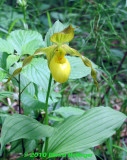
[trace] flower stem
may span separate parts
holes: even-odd
[[[51,73],[50,72],[49,84],[48,85],[48,89],[46,97],[46,101],[45,112],[45,124],[48,125],[48,101],[51,87],[52,77]],[[46,137],[45,146],[45,153],[47,153],[48,145],[48,137]]]
[[[20,95],[21,91],[20,85],[21,87],[20,82],[20,73],[19,76],[19,84],[18,82],[19,86],[19,114],[21,114],[21,102],[20,104],[21,98],[21,93]]]
[[[18,82],[19,86],[19,114],[21,114],[21,86],[20,77],[20,73],[19,76],[19,84]],[[21,142],[22,140],[22,146],[23,156],[25,152],[24,142],[22,138]]]

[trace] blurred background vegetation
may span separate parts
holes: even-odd
[[[75,37],[71,43],[70,41],[70,46],[76,49],[83,55],[84,55],[93,61],[98,67],[97,71],[98,71],[97,77],[99,85],[99,91],[98,93],[90,76],[84,78],[66,82],[65,84],[61,86],[63,90],[62,94],[62,98],[61,102],[62,106],[70,105],[71,106],[78,106],[81,108],[86,109],[103,105],[104,106],[109,106],[126,114],[127,114],[127,68],[127,0],[107,0],[103,1],[97,0],[38,0],[17,0],[19,1],[11,0],[0,0],[0,38],[6,38],[11,31],[18,29],[26,29],[35,30],[42,34],[43,38],[44,37],[49,28],[56,20],[60,20],[63,24],[71,24],[78,27],[75,31]],[[99,146],[94,149],[98,159],[102,159],[106,160],[114,158],[114,160],[125,160],[127,152],[127,134],[126,121],[124,124],[114,136],[107,140],[104,144]],[[3,111],[5,106],[7,107],[9,102],[5,99],[0,103],[1,111]],[[3,86],[1,82],[0,90],[11,90],[12,87],[10,83],[6,86]],[[16,100],[11,97],[11,101],[13,104]],[[17,92],[16,88],[12,92]]]

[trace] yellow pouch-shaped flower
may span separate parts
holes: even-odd
[[[69,61],[64,57],[61,59],[55,55],[52,59],[50,63],[49,68],[55,81],[60,82],[58,83],[63,83],[67,81],[69,77],[71,70]]]
[[[63,83],[67,81],[69,77],[71,70],[71,69],[70,65],[68,61],[65,57],[66,53],[67,53],[73,56],[77,56],[81,58],[83,62],[86,66],[91,68],[91,75],[93,78],[96,86],[98,90],[98,84],[96,78],[96,72],[93,68],[90,60],[87,58],[83,56],[76,50],[70,47],[66,44],[64,44],[70,41],[74,38],[74,28],[70,25],[62,31],[58,33],[54,33],[51,37],[50,40],[54,43],[55,43],[54,45],[44,48],[40,48],[35,51],[34,55],[33,55],[29,57],[28,56],[26,60],[24,60],[22,68],[26,65],[30,63],[33,57],[33,56],[42,54],[46,54],[49,68],[55,81],[60,82],[58,83]]]

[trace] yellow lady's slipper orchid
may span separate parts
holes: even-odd
[[[83,56],[76,50],[70,47],[66,44],[64,44],[70,41],[74,38],[74,28],[70,25],[62,31],[58,33],[55,33],[51,36],[50,40],[54,43],[54,45],[44,48],[37,49],[34,54],[35,55],[39,55],[45,53],[47,57],[48,63],[48,65],[53,77],[57,82],[62,83],[66,82],[68,80],[70,73],[71,70],[70,65],[68,61],[65,57],[66,54],[68,53],[73,56],[79,56],[82,60],[85,65],[89,67],[91,67],[91,75],[94,79],[95,84],[97,87],[98,89],[98,86],[96,78],[96,72],[92,67],[92,65],[89,59]]]
[[[50,40],[55,44],[53,45],[45,48],[41,48],[37,49],[33,55],[26,58],[23,62],[22,67],[15,70],[12,76],[8,79],[7,83],[9,82],[11,78],[20,73],[23,67],[27,65],[31,62],[33,57],[36,55],[44,54],[45,53],[47,57],[48,63],[49,68],[55,81],[60,82],[58,83],[63,83],[67,81],[69,77],[71,70],[71,69],[70,65],[68,61],[65,57],[66,54],[68,53],[73,56],[77,56],[80,57],[85,65],[91,68],[91,76],[93,77],[95,85],[97,86],[97,90],[98,88],[98,84],[96,78],[96,72],[92,67],[92,65],[89,59],[83,56],[76,50],[68,46],[66,43],[70,41],[74,38],[74,28],[70,25],[62,31],[58,33],[54,33],[51,37]]]

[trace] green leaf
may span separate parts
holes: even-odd
[[[41,102],[37,99],[34,98],[36,97],[33,97],[30,93],[26,92],[23,92],[21,99],[21,101],[23,105],[23,107],[27,108],[25,109],[30,109],[31,111],[31,109],[35,110],[44,108],[45,106],[45,104]]]
[[[45,41],[46,47],[53,45],[54,44],[50,41],[50,37],[55,33],[62,31],[66,26],[62,24],[58,19],[54,24],[48,31],[45,37]]]
[[[0,82],[6,77],[6,73],[2,70],[0,70]]]
[[[9,67],[19,60],[20,56],[13,55],[9,55],[7,58],[7,69],[9,69]]]
[[[70,79],[78,79],[86,76],[90,74],[91,74],[91,68],[84,65],[84,64],[81,59],[82,58],[70,56],[66,56],[66,57],[68,60],[70,64],[71,68],[71,72],[69,78]],[[91,65],[94,67],[92,68],[96,67],[96,65]]]
[[[1,53],[0,51],[0,68],[1,68],[5,70],[6,70],[6,60],[8,56],[8,54],[6,53]]]
[[[74,153],[68,155],[69,159],[72,160],[85,160],[83,159],[88,160],[96,160],[96,158],[93,152],[89,149],[88,150],[80,152],[77,153],[76,154]],[[71,157],[73,156],[74,156],[76,157]],[[78,153],[79,153],[79,157],[78,154]],[[76,156],[77,155],[77,158]],[[70,156],[70,157],[69,157],[69,156]]]
[[[13,94],[13,92],[5,91],[1,91],[0,94],[0,101],[2,98],[11,97]]]
[[[66,118],[73,115],[81,115],[85,112],[83,110],[78,108],[73,107],[69,106],[71,107],[60,107],[60,108],[53,111],[54,112],[59,114],[63,117]]]
[[[66,154],[79,151],[86,150],[101,144],[108,138],[115,133],[116,129],[118,129],[122,124],[126,118],[126,116],[122,113],[114,110],[108,107],[96,107],[87,111],[82,115],[80,116],[72,116],[66,119],[56,127],[57,131],[55,130],[50,138],[49,137],[48,153],[57,153]]]
[[[25,86],[26,87],[25,90],[23,91],[27,91],[30,95],[34,96],[35,92],[35,90],[34,86],[32,82],[30,84],[30,80],[25,77],[21,71],[20,76],[21,86],[21,90],[23,90]],[[9,68],[9,71],[11,75],[13,74],[14,70],[22,66],[22,63],[16,63],[14,66]],[[14,85],[18,87],[18,85],[17,81],[14,80],[16,79],[12,79],[12,81],[14,84]],[[16,76],[17,79],[20,79],[18,78],[20,77]]]
[[[34,53],[36,49],[40,48],[41,47],[42,47],[43,40],[41,34],[36,31],[26,30],[18,30],[11,32],[8,37],[7,40],[11,45],[12,43],[12,45],[17,52],[18,55],[28,54],[30,55]]]
[[[23,68],[22,72],[24,76],[32,82],[35,83],[40,86],[44,89],[47,90],[48,86],[48,82],[50,74],[50,72],[47,64],[47,60],[46,60],[42,58],[34,58],[31,63],[27,66]]]
[[[3,147],[8,143],[22,138],[29,139],[40,139],[44,137],[50,137],[54,129],[52,127],[45,125],[44,125],[40,123],[34,119],[31,118],[24,115],[16,114],[12,115],[14,116],[9,116],[6,118],[2,127],[1,136],[1,152],[3,152]]]
[[[9,42],[5,40],[0,38],[0,50],[1,52],[5,52],[9,53],[9,54],[14,52],[14,48],[13,47],[11,44],[10,42],[9,44]]]
[[[58,101],[61,96],[61,94],[59,93],[57,93],[52,90],[51,89],[50,96],[48,102],[49,106],[50,105],[54,103],[58,102]],[[39,101],[40,101],[44,103],[46,102],[46,99],[47,91],[43,89],[42,90],[38,92],[38,97]]]
[[[34,84],[32,82],[30,83],[30,80],[29,80],[21,73],[20,78],[21,78],[21,89],[23,90],[25,88],[25,90],[23,92],[25,92],[25,91],[28,92],[30,95],[34,97],[35,94],[35,87],[34,87]],[[28,85],[29,84],[29,85]],[[27,86],[27,87],[26,86]],[[26,88],[25,87],[26,87]]]
[[[33,139],[33,140],[24,139],[23,142],[24,140],[24,144],[25,152],[29,153],[30,152],[31,152],[36,148],[37,144],[36,140]],[[10,149],[11,154],[14,153],[22,153],[22,140],[17,140],[11,143],[11,151]]]
[[[48,118],[49,116],[49,120],[56,121],[63,121],[65,119],[55,116],[49,115]]]
[[[0,117],[5,117],[10,116],[8,114],[4,114],[0,113]]]

